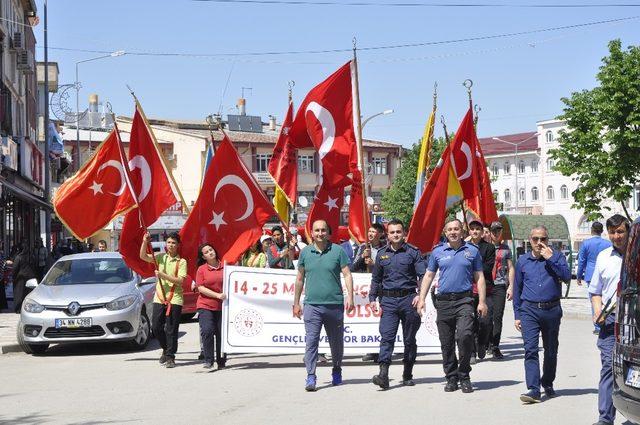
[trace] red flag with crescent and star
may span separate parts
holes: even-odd
[[[181,239],[181,256],[187,259],[189,274],[195,276],[198,245],[206,242],[212,244],[220,259],[233,264],[252,245],[256,243],[262,234],[262,228],[269,219],[277,215],[273,206],[239,156],[226,134],[205,174],[203,185],[195,204],[180,233]]]
[[[332,242],[336,243],[340,242],[338,232],[338,228],[340,224],[340,216],[344,201],[344,187],[340,187],[331,189],[322,186],[316,195],[312,206],[309,212],[305,227],[307,235],[313,238],[312,229],[312,224],[317,220],[325,220],[330,227],[332,231],[330,238]]]
[[[62,184],[56,192],[53,201],[53,206],[57,216],[78,240],[82,240],[91,236],[102,229],[117,216],[127,211],[135,206],[135,202],[128,185],[125,172],[125,159],[118,132],[114,129],[96,150],[93,156],[77,173]]]
[[[155,265],[140,259],[139,253],[146,227],[152,225],[160,216],[163,212],[178,202],[176,192],[157,146],[137,104],[131,128],[129,150],[129,165],[131,183],[136,195],[139,208],[133,210],[125,215],[119,246],[119,250],[128,266],[143,277],[150,277],[154,275]]]

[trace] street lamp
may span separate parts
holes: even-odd
[[[365,125],[372,119],[379,116],[384,115],[386,115],[394,113],[394,110],[392,109],[388,109],[383,111],[372,115],[367,118],[363,121],[361,125],[361,129],[364,129]]]
[[[519,197],[518,186],[518,166],[519,168],[518,159],[518,147],[522,144],[539,135],[537,132],[525,139],[518,142],[512,142],[501,139],[498,137],[492,137],[492,139],[501,142],[514,146],[515,150],[515,163],[516,167],[515,174],[515,202],[516,214],[518,211],[518,201]]]
[[[92,58],[76,62],[75,69],[76,76],[75,80],[76,92],[76,138],[77,160],[78,170],[80,167],[81,158],[80,155],[80,135],[79,122],[80,118],[79,105],[79,93],[80,89],[79,74],[79,64],[106,58],[122,56],[127,53],[123,50],[119,50],[111,53],[110,54]]]

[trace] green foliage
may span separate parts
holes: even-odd
[[[420,152],[420,141],[417,142],[406,153],[389,190],[383,194],[382,205],[386,218],[397,218],[401,220],[408,226],[411,220],[413,213],[413,208],[416,185],[417,166]],[[444,138],[439,138],[434,140],[431,158],[430,171],[433,171],[446,145]]]
[[[558,118],[567,121],[568,131],[561,132],[559,140],[560,147],[551,151],[551,155],[556,161],[556,169],[566,176],[573,176],[578,182],[578,187],[573,193],[575,201],[574,206],[584,210],[589,219],[602,218],[601,209],[609,209],[601,203],[609,198],[621,203],[628,199],[640,173],[640,46],[631,46],[622,51],[620,39],[609,42],[609,56],[604,58],[597,76],[599,85],[592,89],[572,93],[570,98],[561,98],[565,105],[564,113]]]

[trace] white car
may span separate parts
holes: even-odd
[[[127,267],[119,253],[113,252],[97,252],[64,256],[55,263],[39,284],[33,279],[26,284],[35,289],[24,299],[17,331],[17,339],[25,353],[42,354],[52,344],[89,342],[128,341],[134,349],[144,349],[151,336],[150,317],[155,287],[155,278],[143,279]]]

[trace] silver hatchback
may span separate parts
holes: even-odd
[[[121,341],[128,341],[133,349],[143,349],[147,344],[151,335],[150,316],[155,288],[155,279],[142,279],[128,268],[119,253],[111,252],[102,252],[69,255],[61,258],[54,264],[38,285],[33,280],[27,284],[36,288],[24,299],[17,331],[17,339],[24,351],[33,354],[43,354],[50,344]]]

